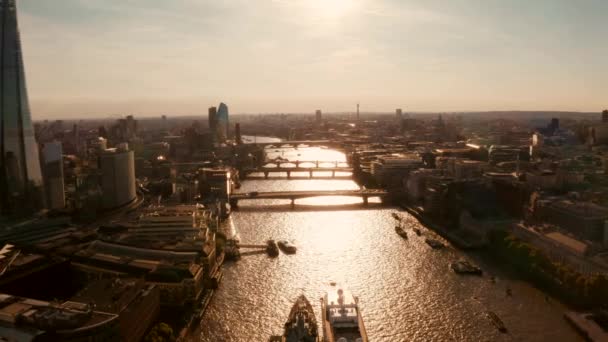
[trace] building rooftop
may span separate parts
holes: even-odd
[[[546,237],[568,248],[581,255],[585,254],[588,248],[587,244],[579,240],[575,239],[560,232],[555,231],[545,234]]]
[[[119,313],[125,309],[132,301],[136,299],[138,295],[145,294],[149,287],[154,285],[146,285],[144,281],[140,279],[118,279],[101,279],[90,283],[76,295],[72,299],[72,301],[84,303],[89,303],[93,302],[98,310],[113,313]]]
[[[97,327],[101,324],[109,323],[117,318],[116,315],[101,311],[93,310],[90,305],[76,302],[65,302],[61,304],[56,304],[37,300],[18,297],[5,294],[0,294],[0,322],[2,322],[0,332],[0,339],[8,340],[12,341],[14,335],[39,335],[46,331],[67,333],[70,331],[80,331]]]

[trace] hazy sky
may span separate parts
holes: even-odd
[[[206,113],[207,107],[225,101],[233,113],[283,112],[350,111],[359,101],[363,111],[392,111],[398,107],[413,111],[508,110],[541,109],[596,111],[608,106],[608,0],[598,0],[200,0],[18,0],[20,22],[30,97],[34,118],[128,114],[145,115]]]

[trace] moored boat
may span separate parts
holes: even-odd
[[[277,242],[278,248],[286,254],[295,254],[297,250],[296,246],[286,240],[281,240]]]
[[[322,321],[324,336],[324,342],[369,342],[366,332],[358,303],[358,298],[353,296],[349,291],[336,287],[331,287],[321,301],[322,307]]]
[[[478,267],[465,260],[458,260],[460,261],[453,262],[450,264],[450,268],[456,273],[461,274],[482,275],[483,271]]]
[[[279,250],[275,241],[271,239],[267,241],[266,251],[270,257],[275,257],[279,255]]]
[[[445,245],[441,242],[438,240],[433,239],[429,238],[426,238],[425,241],[428,245],[434,249],[439,249],[445,247]]]
[[[504,324],[502,320],[499,318],[497,314],[491,311],[487,311],[489,312],[486,312],[486,316],[490,319],[495,327],[502,333],[507,333],[507,329]]]
[[[415,235],[421,236],[421,232],[419,228],[413,228],[413,231],[417,234]]]
[[[291,310],[288,319],[285,324],[283,337],[282,341],[287,342],[318,342],[319,338],[318,327],[313,309],[311,305],[304,295],[301,295],[296,301]]]
[[[395,220],[400,221],[401,221],[401,217],[396,213],[392,213],[392,216]]]
[[[395,226],[395,230],[398,235],[405,239],[409,238],[408,237],[407,232],[400,226]]]

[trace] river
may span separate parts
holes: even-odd
[[[424,239],[410,232],[408,241],[401,239],[394,231],[395,221],[390,214],[397,211],[406,222],[407,227],[420,227],[424,234],[432,234],[407,213],[375,203],[363,206],[360,198],[337,198],[300,199],[293,211],[286,200],[243,201],[225,224],[235,230],[243,243],[262,243],[269,238],[291,240],[299,247],[296,255],[281,255],[274,259],[262,254],[244,255],[240,261],[226,263],[222,282],[201,322],[200,341],[267,341],[270,335],[280,335],[291,306],[300,293],[306,295],[313,305],[320,322],[320,299],[329,281],[335,281],[348,287],[359,299],[370,341],[583,341],[563,319],[564,306],[527,283],[502,272],[500,268],[451,247],[444,250],[433,250],[424,243]],[[288,179],[272,177],[268,179],[244,180],[240,192],[256,191],[358,189],[357,185],[349,179]],[[280,157],[293,160],[345,161],[344,155],[337,151],[315,148],[270,149],[269,158]],[[484,277],[459,276],[448,270],[448,263],[461,258],[471,258],[484,269]],[[485,314],[491,310],[503,319],[509,333],[499,333]],[[513,296],[506,296],[506,288],[512,289]],[[496,282],[490,281],[490,275],[496,276]]]

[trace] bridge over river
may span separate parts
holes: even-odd
[[[238,207],[238,201],[243,200],[279,199],[290,199],[292,207],[295,206],[295,200],[304,198],[330,196],[337,196],[360,197],[363,199],[363,203],[367,205],[369,197],[378,197],[383,198],[387,196],[388,192],[384,190],[370,189],[365,189],[361,190],[321,190],[299,191],[288,191],[266,192],[237,193],[230,196],[230,204],[234,207]]]
[[[343,142],[332,140],[294,140],[290,141],[270,142],[251,143],[258,146],[279,148],[290,147],[294,148],[301,147],[306,147],[319,146],[328,147],[334,149],[341,149],[343,146]]]

